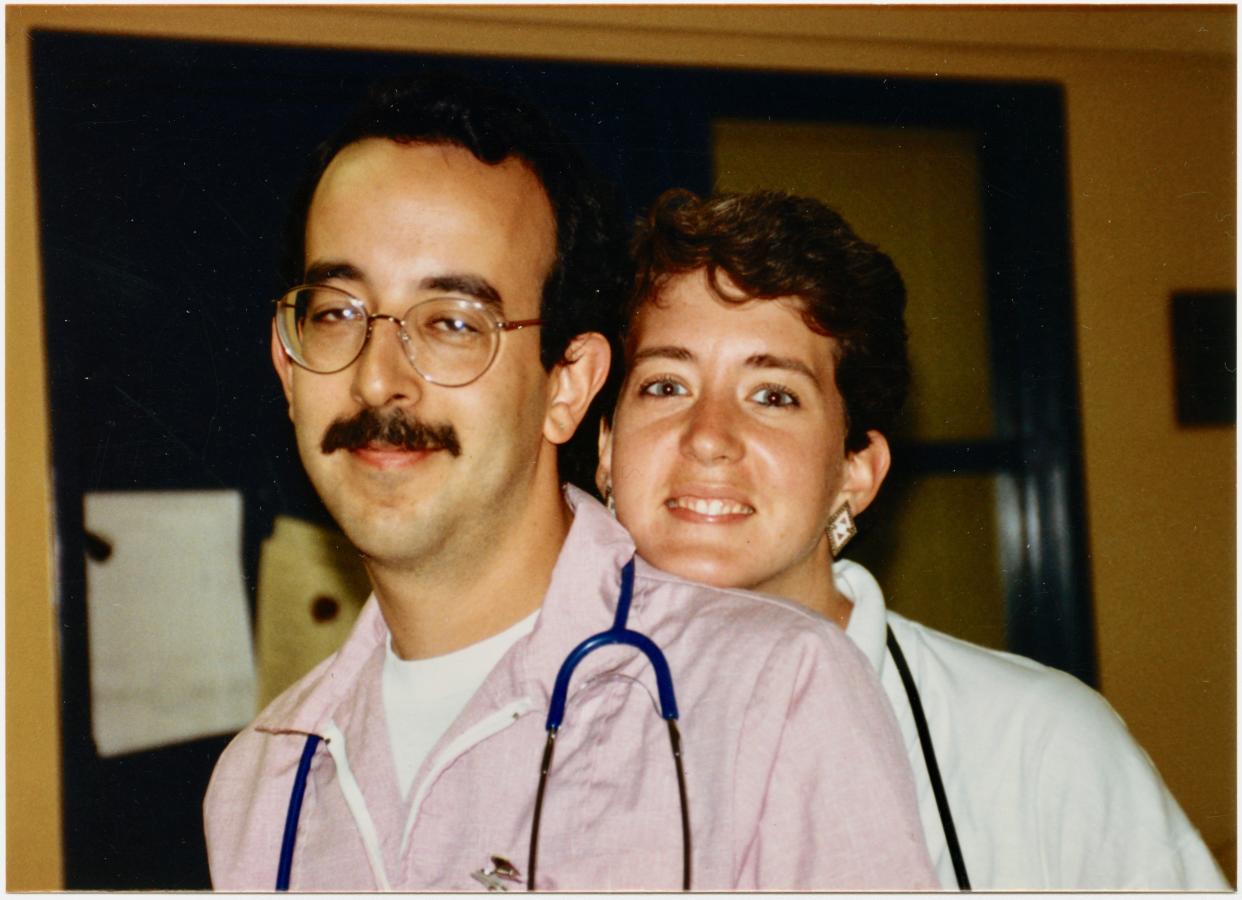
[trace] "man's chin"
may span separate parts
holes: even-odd
[[[417,566],[419,561],[426,558],[426,547],[433,542],[428,540],[428,535],[417,530],[392,528],[362,528],[353,526],[341,529],[367,565],[381,565],[387,567],[405,568]]]
[[[325,504],[339,527],[357,551],[369,560],[377,562],[419,558],[431,547],[440,544],[445,530],[443,525],[437,527],[433,523],[440,521],[433,498],[423,497],[412,497],[402,492],[394,492],[377,502],[365,506],[355,503],[336,503],[326,500]]]

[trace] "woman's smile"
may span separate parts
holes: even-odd
[[[611,482],[618,517],[634,537],[641,555],[660,568],[714,584],[769,590],[784,583],[791,571],[819,569],[826,576],[830,562],[824,531],[831,511],[843,501],[845,412],[834,379],[833,340],[807,327],[799,303],[791,298],[730,303],[718,299],[701,270],[668,279],[657,302],[645,303],[635,320],[628,373],[601,458],[602,481]]]

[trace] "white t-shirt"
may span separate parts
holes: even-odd
[[[1120,718],[1100,695],[1069,675],[1019,656],[986,649],[935,631],[886,610],[878,583],[864,567],[845,559],[834,564],[835,586],[855,603],[846,633],[871,661],[894,708],[914,774],[925,837],[943,887],[953,890],[957,885],[909,703],[898,672],[886,649],[886,624],[891,626],[918,688],[972,890],[1230,889],[1210,852]]]
[[[395,768],[403,797],[407,797],[412,783],[420,765],[481,685],[489,673],[514,643],[532,630],[538,614],[537,610],[502,632],[464,648],[441,656],[417,660],[403,660],[395,654],[389,634],[382,679],[382,695]]]

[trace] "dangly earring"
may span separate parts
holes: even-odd
[[[614,518],[616,518],[616,506],[611,481],[604,487],[604,495],[605,505]]]
[[[831,515],[826,532],[829,539],[831,553],[834,559],[839,556],[846,544],[857,534],[857,530],[848,499]]]

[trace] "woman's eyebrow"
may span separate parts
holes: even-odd
[[[663,345],[652,347],[644,348],[635,352],[631,360],[632,364],[650,358],[666,359],[678,361],[693,361],[695,357],[691,351],[684,347],[672,345]]]
[[[810,367],[800,359],[789,357],[777,356],[769,354],[756,354],[747,358],[744,363],[747,367],[758,368],[771,368],[787,370],[802,374],[812,380],[816,380],[816,376]]]

